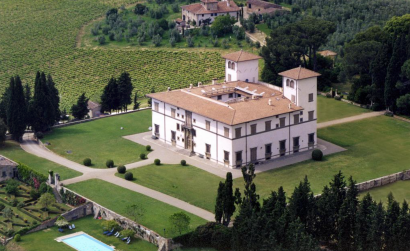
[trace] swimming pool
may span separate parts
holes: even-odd
[[[66,238],[62,239],[61,241],[75,249],[79,251],[113,251],[114,249],[115,248],[109,246],[94,238],[85,233],[79,233],[79,234]]]

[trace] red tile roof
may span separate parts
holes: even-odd
[[[223,55],[222,57],[226,59],[231,60],[237,62],[238,62],[261,59],[261,58],[263,58],[257,55],[240,50],[240,51],[235,52]]]
[[[236,5],[234,1],[229,1],[230,5],[230,6],[227,5],[227,1],[218,1],[217,4],[217,10],[208,10],[201,4],[203,3],[196,3],[188,5],[183,6],[181,7],[182,9],[195,14],[204,14],[219,13],[236,12],[240,10],[238,6]]]
[[[293,79],[298,80],[304,79],[321,76],[322,75],[318,73],[307,69],[300,66],[301,67],[299,67],[289,70],[279,73],[279,75]]]

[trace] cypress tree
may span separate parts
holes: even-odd
[[[22,84],[19,76],[14,77],[16,78],[11,78],[10,85],[10,91],[9,102],[7,112],[7,123],[8,127],[13,139],[19,141],[23,135],[27,125],[27,121],[26,119],[27,113],[27,109],[25,101],[24,93]]]
[[[138,92],[136,92],[134,96],[133,102],[134,104],[133,109],[135,110],[139,109],[140,105],[140,102],[138,102]]]
[[[2,95],[0,102],[0,118],[4,120],[3,121],[6,125],[7,123],[7,113],[9,100],[10,92],[10,86],[8,86]]]
[[[395,225],[397,222],[400,215],[400,208],[399,204],[394,198],[392,194],[393,193],[389,193],[388,198],[388,202],[385,221],[385,229],[384,236],[385,240],[386,250],[393,250],[393,249],[395,245],[396,238],[395,233]]]
[[[76,104],[72,106],[71,111],[72,115],[77,119],[83,119],[88,113],[88,108],[87,104],[89,99],[88,100],[85,96],[85,93],[83,93],[78,99]]]
[[[51,101],[53,111],[54,115],[54,122],[58,122],[60,119],[61,113],[59,107],[60,99],[58,90],[55,85],[55,83],[52,78],[50,74],[49,76],[48,74],[46,82],[48,90],[48,95]]]
[[[369,193],[367,193],[362,199],[359,203],[358,208],[356,219],[356,234],[357,250],[371,250],[372,242],[373,242],[371,234],[372,234],[372,223],[376,208],[377,207]]]
[[[385,245],[384,232],[386,227],[385,222],[385,213],[382,202],[379,202],[376,207],[373,214],[371,214],[371,225],[370,230],[368,234],[369,238],[369,246],[370,246],[368,250],[373,251],[377,251],[382,250]]]
[[[132,91],[134,87],[133,87],[129,73],[125,72],[120,75],[120,76],[118,80],[118,89],[119,101],[119,105],[121,108],[121,110],[123,110],[127,111],[127,106],[131,104],[131,97]]]
[[[309,225],[308,221],[308,217],[309,217],[314,207],[313,192],[311,191],[310,184],[308,181],[307,176],[305,176],[304,181],[300,182],[299,186],[295,188],[293,193],[289,200],[289,211],[291,219],[294,221],[299,218],[301,222],[306,225]]]
[[[216,222],[217,222],[221,223],[223,214],[223,200],[224,194],[223,196],[224,190],[224,183],[222,182],[220,182],[219,185],[217,192],[216,202],[215,207],[215,218]]]
[[[228,172],[226,176],[226,180],[224,186],[224,191],[223,216],[223,224],[227,226],[229,225],[232,216],[235,211],[236,207],[235,206],[235,198],[233,192],[233,182],[232,173]]]
[[[115,78],[111,78],[109,82],[105,87],[103,93],[101,97],[101,112],[105,112],[107,111],[111,113],[112,110],[115,110],[119,108],[119,103],[118,86],[117,82]]]
[[[385,106],[384,92],[387,69],[389,61],[391,54],[390,45],[384,44],[381,50],[379,50],[376,57],[371,64],[371,68],[372,88],[371,96],[372,108],[374,110],[382,110]]]
[[[7,127],[5,123],[4,123],[2,118],[0,118],[0,144],[4,142],[6,138]]]
[[[402,36],[397,38],[394,45],[393,50],[392,56],[389,63],[386,76],[385,83],[385,90],[384,95],[386,108],[393,112],[395,111],[396,105],[396,100],[399,94],[397,89],[396,84],[400,77],[401,68],[404,63],[406,59],[406,52],[405,37]]]

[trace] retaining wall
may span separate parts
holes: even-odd
[[[360,183],[359,183],[355,186],[358,188],[359,192],[365,191],[373,188],[382,186],[386,185],[402,180],[409,180],[410,178],[410,170],[409,170],[389,175],[381,177],[371,180]]]

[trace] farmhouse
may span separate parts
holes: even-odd
[[[224,0],[220,1],[216,0],[201,0],[201,2],[188,5],[182,6],[182,20],[184,21],[191,22],[195,21],[195,25],[199,26],[203,24],[208,24],[212,23],[217,16],[224,15],[229,15],[236,18],[238,21],[240,8],[233,1],[229,0]]]
[[[16,177],[17,169],[17,163],[1,155],[0,156],[0,174],[1,174],[0,178],[0,182],[4,181],[8,179]]]
[[[191,153],[211,160],[230,168],[235,168],[250,163],[259,163],[283,156],[314,148],[316,144],[317,77],[321,74],[300,67],[280,73],[283,78],[283,88],[258,81],[258,61],[261,57],[242,51],[224,55],[226,71],[226,82],[220,83],[213,81],[212,85],[203,85],[198,82],[198,86],[158,93],[147,94],[152,100],[152,133],[154,137],[159,139],[178,148],[186,149]]]
[[[247,13],[249,14],[254,13],[259,15],[266,14],[273,14],[278,11],[285,11],[282,6],[264,1],[260,0],[247,0],[246,4],[247,8]]]

